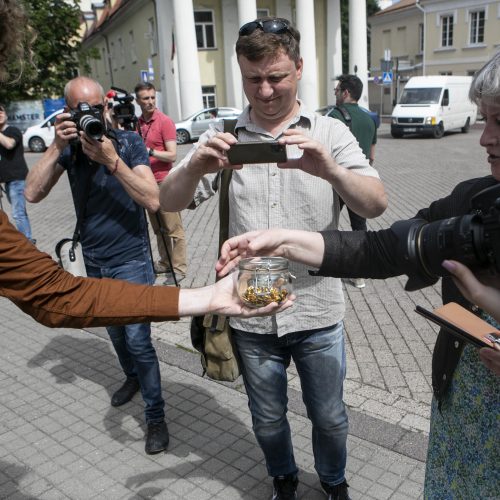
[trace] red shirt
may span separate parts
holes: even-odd
[[[147,148],[165,152],[165,142],[172,141],[176,141],[176,128],[174,122],[166,115],[157,109],[155,109],[150,119],[146,122],[142,116],[139,119],[139,125],[141,130],[142,136]],[[154,157],[149,157],[151,168],[157,182],[161,182],[166,176],[172,167],[172,162],[164,162]]]

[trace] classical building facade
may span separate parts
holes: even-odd
[[[409,77],[415,75],[473,75],[500,47],[500,0],[402,0],[368,18],[371,28],[371,49],[370,70],[375,82],[370,82],[370,100],[373,109],[389,114],[393,103],[399,95]],[[393,84],[383,84],[382,78],[387,69],[384,59],[391,59]]]
[[[83,47],[97,49],[101,59],[93,61],[91,75],[101,82],[105,89],[115,85],[130,91],[141,78],[153,82],[162,95],[162,110],[176,120],[211,105],[243,108],[245,104],[240,75],[234,49],[239,27],[246,22],[265,16],[283,17],[291,20],[301,32],[301,50],[305,65],[298,95],[311,110],[334,102],[335,77],[342,72],[340,24],[340,0],[108,0],[91,3],[91,9],[83,13],[84,22]],[[350,41],[351,51],[349,65],[367,83],[368,77],[366,14],[365,0],[349,0],[349,12],[355,14],[350,25]],[[368,102],[366,94],[361,100],[367,106]]]

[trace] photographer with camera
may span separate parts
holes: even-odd
[[[164,210],[177,210],[196,206],[215,195],[218,187],[221,197],[227,195],[229,208],[228,233],[234,235],[246,230],[283,225],[299,229],[319,230],[334,229],[338,226],[340,197],[359,214],[369,218],[379,216],[387,206],[385,191],[378,174],[370,165],[353,135],[342,122],[312,113],[297,97],[298,83],[302,76],[304,62],[300,54],[300,33],[288,20],[280,18],[261,18],[241,26],[236,44],[236,52],[244,89],[249,105],[239,117],[233,134],[212,129],[204,133],[188,155],[172,170],[161,185],[161,203]],[[268,473],[273,479],[273,499],[280,500],[297,497],[298,469],[294,456],[291,431],[287,418],[287,368],[292,358],[299,374],[308,415],[312,423],[315,466],[322,486],[331,500],[349,500],[345,474],[348,419],[343,400],[343,381],[346,373],[343,322],[345,306],[341,280],[326,278],[320,281],[309,276],[304,266],[293,265],[291,271],[297,278],[294,286],[301,300],[288,315],[257,321],[230,321],[252,416],[254,433],[265,456]],[[254,148],[272,144],[265,155],[258,155],[258,165],[248,164]],[[238,141],[246,150],[234,164],[229,162]],[[275,159],[276,148],[289,150],[291,158]],[[230,184],[220,182],[229,168],[231,173]]]
[[[34,204],[44,199],[66,170],[68,175],[76,210],[80,212],[81,223],[80,236],[87,275],[98,278],[109,277],[149,285],[154,284],[154,275],[148,246],[147,225],[142,207],[154,212],[159,208],[158,187],[148,163],[147,151],[139,135],[130,131],[106,128],[103,116],[107,103],[102,87],[95,81],[86,77],[77,77],[66,84],[64,95],[68,111],[56,117],[54,141],[30,172],[26,182],[26,199]],[[166,449],[169,438],[165,418],[158,359],[151,341],[151,331],[149,322],[124,326],[111,326],[107,329],[126,378],[123,386],[114,393],[111,400],[112,406],[121,406],[129,401],[140,388],[145,404],[145,414],[147,425],[146,453],[156,453]]]
[[[150,163],[155,179],[159,185],[167,177],[176,159],[177,149],[175,124],[170,118],[159,110],[156,105],[156,90],[153,83],[138,83],[134,89],[137,104],[141,107],[142,114],[139,118],[139,124],[141,135],[148,150]],[[167,278],[164,284],[169,285],[176,285],[185,278],[187,271],[186,242],[184,229],[180,212],[169,212],[160,210],[155,213],[149,211],[149,218],[157,239],[158,250],[161,258],[158,263],[158,272],[167,272]]]
[[[457,185],[450,195],[434,202],[427,208],[420,210],[412,220],[396,222],[390,229],[373,232],[354,232],[329,231],[314,233],[281,229],[251,232],[228,240],[223,246],[217,269],[220,275],[225,275],[241,258],[257,255],[271,255],[282,256],[318,268],[317,276],[384,278],[406,274],[410,277],[406,290],[414,290],[434,284],[441,275],[443,303],[456,302],[473,311],[477,311],[474,301],[500,319],[500,293],[487,296],[489,290],[472,278],[465,267],[450,260],[460,260],[473,268],[479,280],[489,280],[492,272],[496,273],[494,287],[500,287],[500,129],[500,51],[474,77],[469,94],[470,99],[478,105],[486,123],[479,142],[487,151],[492,175],[463,182]],[[498,498],[499,483],[492,471],[498,470],[498,419],[500,404],[500,385],[497,378],[499,374],[500,352],[491,348],[478,349],[463,342],[442,329],[438,336],[433,355],[432,383],[434,394],[431,410],[431,421],[424,498]],[[477,313],[494,325],[493,320],[482,310]]]

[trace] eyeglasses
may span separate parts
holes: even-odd
[[[279,34],[283,34],[287,32],[293,36],[293,34],[289,28],[289,23],[285,20],[275,19],[262,21],[258,20],[247,23],[242,26],[239,31],[239,36],[246,36],[250,35],[257,29],[261,29],[265,33]]]

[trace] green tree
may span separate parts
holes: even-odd
[[[79,67],[87,68],[89,59],[93,54],[80,51],[79,31],[81,18],[79,6],[79,0],[75,0],[72,4],[62,0],[19,0],[24,2],[31,28],[36,33],[36,39],[33,45],[33,64],[24,66],[21,79],[12,85],[4,85],[0,90],[0,100],[11,101],[25,99],[36,99],[62,96],[65,83],[77,74]],[[18,74],[19,62],[12,61],[12,74]]]
[[[342,57],[343,73],[348,73],[349,55],[349,0],[341,0],[341,19]],[[376,0],[366,0],[366,4],[367,18],[380,10],[380,8]],[[370,36],[368,36],[368,60],[369,62],[370,46]],[[368,33],[370,33],[370,28],[368,25]],[[355,13],[351,13],[353,16]]]

